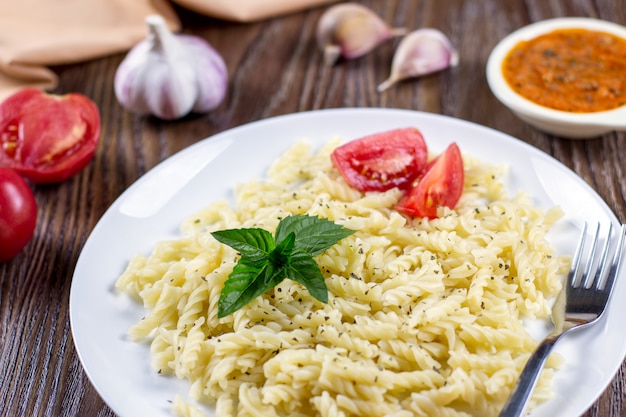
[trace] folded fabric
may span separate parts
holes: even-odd
[[[147,35],[145,16],[156,13],[162,15],[172,30],[180,30],[180,22],[171,3],[163,0],[0,0],[0,101],[20,88],[29,87],[52,89],[57,85],[57,77],[49,66],[75,63],[128,50]],[[240,21],[253,21],[310,7],[337,0],[173,0],[181,6],[212,17]]]
[[[180,26],[179,20],[171,4],[164,0],[19,0],[0,0],[0,101],[19,88],[30,86],[46,89],[55,87],[58,77],[46,66],[74,63],[125,50],[146,36],[145,16],[154,13],[162,14],[173,30],[178,30]]]
[[[222,19],[244,22],[254,21],[288,13],[320,5],[338,1],[336,0],[172,0],[176,3],[183,7],[198,13]]]

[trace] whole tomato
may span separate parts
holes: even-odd
[[[84,168],[94,156],[100,136],[100,116],[96,105],[86,96],[76,93],[61,96],[48,94],[32,87],[18,91],[0,104],[0,165],[12,168],[33,183],[56,183],[72,177]]]
[[[31,239],[35,230],[37,215],[37,208],[35,199],[29,186],[17,172],[8,168],[0,167],[0,262],[6,261],[17,255]]]

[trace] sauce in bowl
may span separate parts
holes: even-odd
[[[563,17],[539,21],[520,28],[506,36],[496,44],[489,56],[486,67],[487,82],[495,97],[521,119],[539,130],[558,136],[575,139],[588,139],[614,131],[626,131],[626,27],[606,20],[576,17]],[[517,63],[508,61],[517,58]]]
[[[606,32],[577,28],[555,30],[537,37],[517,43],[505,58],[502,64],[503,76],[511,88],[525,98],[546,107],[562,111],[577,113],[586,113],[610,110],[626,105],[626,39]]]

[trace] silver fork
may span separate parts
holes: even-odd
[[[562,335],[573,329],[585,327],[597,321],[604,312],[609,300],[621,262],[626,230],[626,225],[622,225],[616,243],[612,245],[613,236],[613,225],[611,224],[602,250],[598,259],[597,251],[600,232],[600,224],[598,224],[590,242],[592,246],[586,251],[585,262],[581,262],[586,247],[587,225],[585,222],[573,259],[566,288],[558,298],[553,311],[555,330],[544,339],[530,357],[518,380],[513,392],[501,412],[499,417],[514,417],[521,416],[536,384],[541,370],[553,347]],[[612,246],[614,247],[612,259],[609,259]]]

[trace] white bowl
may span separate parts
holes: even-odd
[[[496,98],[504,104],[520,118],[540,130],[559,136],[578,139],[592,138],[614,131],[626,130],[626,105],[613,110],[590,113],[573,113],[551,109],[537,104],[523,97],[511,89],[503,77],[502,68],[502,62],[512,48],[521,41],[528,40],[557,29],[574,28],[580,28],[607,32],[626,39],[626,27],[613,23],[597,19],[568,17],[546,20],[537,22],[524,27],[512,33],[500,41],[492,51],[487,62],[486,72],[488,84]]]

